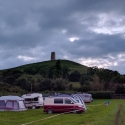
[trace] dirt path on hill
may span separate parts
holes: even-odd
[[[120,104],[117,112],[116,113],[115,120],[114,121],[114,125],[119,125],[120,124],[121,125],[122,121],[121,116],[123,106]]]

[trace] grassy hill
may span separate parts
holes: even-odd
[[[58,60],[50,60],[46,61],[34,63],[23,65],[16,67],[8,69],[0,70],[0,82],[2,83],[0,83],[2,87],[2,89],[0,89],[0,91],[3,89],[5,89],[5,91],[14,91],[17,89],[12,90],[11,86],[13,83],[13,87],[15,85],[19,87],[20,90],[17,91],[23,92],[21,91],[26,90],[28,89],[29,92],[29,87],[24,87],[27,86],[32,83],[31,82],[32,80],[36,82],[34,83],[39,83],[36,85],[37,90],[33,90],[36,91],[37,91],[39,87],[38,87],[40,84],[41,77],[39,76],[41,75],[40,72],[43,68],[44,71],[44,67],[46,70],[47,66],[50,70],[51,68],[51,67],[55,66],[57,61]],[[60,60],[60,63],[62,67],[68,67],[70,69],[69,74],[73,73],[75,71],[79,72],[81,74],[85,74],[87,71],[88,67],[85,66],[75,62],[68,60]],[[79,82],[78,81],[76,82],[71,82],[69,81],[67,85],[68,87],[71,83],[73,88],[79,88],[80,86]],[[2,82],[6,83],[8,84],[3,84]],[[3,86],[6,85],[6,88]],[[31,75],[33,76],[28,76]],[[9,89],[10,87],[10,90]]]
[[[68,60],[60,60],[62,67],[64,66],[69,67],[70,71],[69,73],[76,71],[80,72],[81,73],[86,73],[86,72],[88,68],[88,67],[85,66],[75,62]],[[50,67],[55,65],[57,60],[50,60],[46,61],[40,62],[28,64],[17,67],[12,68],[9,70],[14,69],[18,69],[23,71],[24,69],[28,68],[43,67]],[[6,70],[8,70],[7,68]]]

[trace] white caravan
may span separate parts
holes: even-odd
[[[24,98],[24,101],[27,108],[31,108],[34,109],[38,107],[42,107],[43,105],[43,99],[42,94],[38,93],[34,93],[30,94],[26,94],[21,97]]]
[[[78,94],[80,93],[76,94],[79,95],[84,101],[85,102],[92,102],[93,100],[92,96],[93,95],[86,93],[81,94],[83,93]]]
[[[82,95],[84,96],[84,102],[92,102],[93,100],[92,95],[87,93],[83,93]]]

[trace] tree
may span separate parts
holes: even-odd
[[[50,67],[49,78],[53,79],[60,78],[62,77],[63,73],[61,64],[60,60],[57,60],[55,65]]]
[[[55,66],[57,70],[61,71],[62,69],[61,62],[62,61],[58,60],[57,59],[56,64]]]
[[[67,73],[71,70],[67,67],[65,65],[62,69],[63,73],[63,78],[66,79],[68,78],[69,73]]]
[[[98,67],[91,67],[87,69],[87,75],[93,75],[98,71]]]
[[[3,81],[3,82],[13,85],[15,82],[15,78],[12,76],[8,76],[4,78]]]
[[[75,71],[69,75],[69,81],[74,82],[79,82],[81,75],[78,71]]]
[[[124,84],[125,82],[125,77],[122,75],[117,75],[119,76],[115,76],[112,81],[115,83]]]
[[[62,76],[62,68],[60,60],[57,60],[55,67],[55,72],[54,73],[56,77],[57,78],[61,78]]]
[[[78,89],[80,90],[78,91],[83,92],[87,92],[91,90],[91,87],[86,85],[84,85]]]
[[[93,80],[91,83],[91,89],[94,91],[102,91],[104,88],[103,83],[101,83],[99,77],[96,75],[94,75]]]
[[[36,76],[32,75],[25,74],[23,75],[16,80],[16,85],[22,88],[23,89],[31,92],[36,90],[36,86],[35,88],[36,82]]]
[[[118,85],[115,92],[117,94],[125,94],[125,87],[122,85]]]
[[[50,91],[52,88],[52,86],[51,79],[47,78],[43,80],[42,80],[39,85],[39,91],[43,91],[48,90]]]
[[[87,86],[88,85],[87,82],[88,84],[91,80],[91,77],[89,75],[83,74],[80,78],[80,80],[79,81],[81,86],[85,85],[85,82]]]
[[[59,90],[57,91],[61,90],[65,90],[67,86],[68,82],[64,79],[56,79],[51,81],[52,85],[51,87],[52,87],[54,91],[56,91]]]
[[[45,78],[47,78],[49,75],[49,68],[47,67],[41,67],[39,73]]]
[[[99,69],[97,73],[96,71],[96,76],[97,74],[100,80],[100,82],[104,84],[104,89],[105,91],[110,89],[109,86],[110,81],[111,82],[115,75],[117,75],[117,73],[111,70],[105,69],[101,69],[100,71]]]

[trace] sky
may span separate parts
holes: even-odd
[[[51,59],[51,52],[56,52],[56,59],[61,59],[70,60],[84,65],[90,67],[96,66],[99,68],[109,69],[115,71],[117,71],[121,74],[125,74],[125,6],[125,0],[0,0],[0,70],[11,68],[27,64],[35,63],[40,62],[47,61]]]

